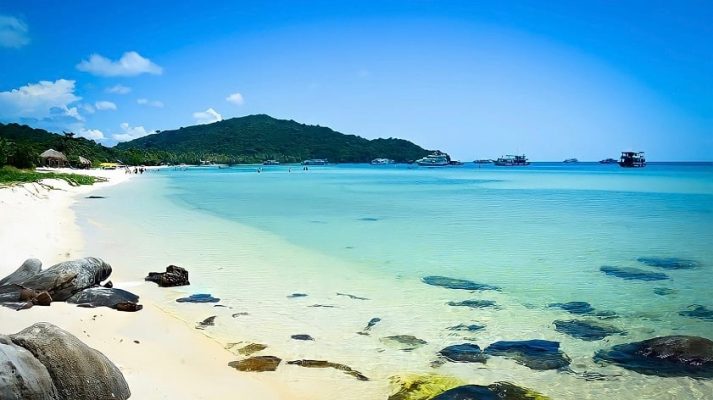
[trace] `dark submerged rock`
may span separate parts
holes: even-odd
[[[568,312],[572,314],[590,314],[594,312],[594,308],[587,302],[583,302],[575,301],[576,302],[560,303],[555,303],[549,304],[549,307],[559,308]]]
[[[287,298],[296,298],[307,297],[308,295],[304,293],[293,293],[289,295],[288,294]]]
[[[51,377],[60,399],[113,399],[124,400],[130,397],[130,390],[120,370],[100,352],[91,348],[69,333],[49,323],[37,323],[16,334],[9,336],[13,343],[30,351],[39,362],[43,364]]]
[[[439,276],[427,276],[422,278],[423,282],[429,285],[442,287],[451,289],[468,290],[500,290],[499,287],[490,285],[477,283],[472,281]]]
[[[381,319],[377,317],[375,317],[370,320],[362,331],[356,333],[359,333],[357,334],[368,336],[371,329],[374,326],[379,322],[381,321]]]
[[[302,359],[300,360],[288,361],[287,364],[310,368],[333,368],[344,372],[349,375],[353,376],[359,380],[364,381],[370,380],[360,372],[355,370],[348,366],[323,360],[316,360]]]
[[[89,288],[75,294],[66,300],[69,303],[94,307],[107,307],[117,309],[118,304],[125,304],[121,307],[125,310],[129,308],[125,303],[137,304],[139,300],[139,296],[124,290],[116,288],[107,288],[98,286],[96,287]]]
[[[497,382],[488,386],[472,385],[464,385],[446,391],[432,398],[432,400],[548,400],[547,397],[529,389],[520,387],[507,382]]]
[[[487,360],[487,355],[484,354],[478,345],[469,343],[464,343],[457,345],[453,345],[446,347],[439,352],[440,355],[444,357],[449,361],[454,362],[461,362],[470,363],[474,362],[485,363]]]
[[[20,346],[15,345],[8,336],[0,335],[0,399],[7,400],[58,400],[59,396],[49,373],[45,367],[32,353]]]
[[[176,302],[182,303],[186,302],[191,303],[216,303],[220,301],[220,298],[216,298],[209,294],[194,294],[187,297],[177,299]]]
[[[240,371],[251,372],[258,372],[275,371],[281,362],[280,358],[273,356],[256,356],[245,359],[231,362],[228,365]]]
[[[395,335],[391,336],[383,337],[380,339],[382,343],[403,351],[410,351],[420,347],[428,343],[427,342],[414,336],[410,335]]]
[[[33,289],[39,292],[43,291],[47,291],[51,296],[54,301],[64,301],[75,293],[91,287],[96,286],[109,277],[112,271],[111,266],[99,258],[89,257],[72,261],[62,262],[42,271],[19,283],[21,285],[27,288]]]
[[[105,196],[91,195],[89,196],[84,197],[87,199],[102,199],[106,198]]]
[[[636,260],[649,266],[670,270],[686,269],[690,269],[697,268],[701,267],[701,263],[697,261],[688,259],[674,258],[645,257],[644,257],[641,257]]]
[[[564,353],[559,350],[559,343],[551,341],[535,339],[536,340],[514,341],[498,341],[488,346],[484,351],[485,354],[496,356],[502,356],[512,359],[521,364],[533,369],[538,370],[559,369],[570,365],[570,359]]]
[[[487,300],[463,300],[465,301],[455,302],[453,301],[446,303],[450,306],[464,307],[473,308],[498,308],[498,307],[495,301]]]
[[[486,328],[485,327],[484,325],[473,324],[469,325],[464,324],[460,324],[458,325],[453,326],[446,328],[449,330],[453,331],[474,332],[479,331]]]
[[[622,333],[624,332],[612,326],[584,320],[557,320],[553,322],[557,331],[585,341],[594,341],[603,339],[608,336]]]
[[[654,288],[653,292],[657,295],[661,296],[665,296],[673,294],[675,294],[677,290],[673,289],[664,287],[656,287],[658,288]]]
[[[627,267],[601,266],[600,271],[608,275],[618,277],[627,280],[655,281],[671,279],[666,274],[662,273],[651,272],[637,268]]]
[[[218,316],[210,316],[197,324],[196,329],[204,329],[209,326],[214,326],[215,324],[215,318]]]
[[[679,315],[689,317],[696,318],[708,321],[713,321],[713,309],[710,309],[702,305],[698,305],[694,304],[694,305],[689,306],[689,310],[681,311],[680,310]]]
[[[611,349],[598,351],[594,357],[595,361],[609,362],[624,368],[648,375],[653,375],[665,377],[677,377],[686,376],[696,378],[713,378],[713,341],[705,338],[693,336],[663,336],[641,341],[613,346]]]
[[[292,335],[291,338],[295,340],[308,341],[314,341],[315,339],[309,335],[307,334],[295,334],[297,335]]]
[[[338,296],[344,296],[354,300],[371,300],[368,298],[362,297],[349,294],[341,293],[337,293]]]
[[[28,279],[35,275],[41,271],[42,263],[39,259],[31,258],[25,261],[19,268],[12,273],[1,280],[0,281],[0,286],[12,284],[17,284],[23,282]]]
[[[188,278],[188,272],[186,269],[173,265],[169,265],[164,273],[150,272],[145,280],[157,283],[161,287],[168,287],[190,285]]]

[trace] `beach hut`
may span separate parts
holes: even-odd
[[[88,169],[90,168],[92,164],[91,160],[85,158],[81,156],[78,157],[79,163],[79,167],[82,169]]]
[[[63,167],[67,165],[68,161],[67,157],[62,153],[53,149],[49,149],[39,155],[42,161],[42,165],[48,167]]]

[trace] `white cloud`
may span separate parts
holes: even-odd
[[[156,100],[149,100],[145,98],[140,98],[138,99],[137,100],[137,104],[142,105],[150,106],[151,107],[162,108],[164,107],[164,103],[160,101]]]
[[[105,137],[102,131],[97,129],[88,129],[82,128],[78,130],[78,135],[92,140],[100,140],[105,138]]]
[[[115,103],[108,101],[97,101],[95,104],[96,109],[99,110],[103,111],[108,110],[117,110],[117,107]]]
[[[93,105],[85,103],[86,104],[81,104],[80,108],[81,107],[83,111],[89,114],[93,114],[96,111]]]
[[[83,60],[76,66],[78,70],[90,73],[95,75],[111,77],[114,76],[135,76],[145,73],[159,75],[163,72],[162,68],[143,56],[134,51],[129,52],[125,52],[119,60],[113,61],[105,57],[98,54],[92,54],[88,60]]]
[[[19,88],[8,91],[0,92],[0,117],[8,119],[38,119],[62,117],[66,116],[78,120],[83,120],[76,107],[68,108],[69,105],[82,99],[74,94],[75,86],[75,81],[71,80],[60,79],[55,81],[43,81],[28,84]]]
[[[0,15],[0,47],[20,48],[26,45],[30,42],[28,35],[28,27],[26,23],[18,18],[4,15]]]
[[[237,92],[228,96],[225,100],[229,102],[239,106],[244,104],[244,99],[241,93]]]
[[[212,108],[208,108],[206,111],[196,112],[192,114],[198,124],[208,124],[220,121],[223,119],[221,114],[220,114]]]
[[[116,85],[105,89],[105,92],[109,93],[118,94],[127,94],[133,90],[129,87],[119,84]]]
[[[156,132],[152,130],[147,130],[142,126],[137,126],[133,127],[125,122],[120,125],[122,133],[112,135],[113,138],[118,141],[127,141],[131,140],[151,134]]]

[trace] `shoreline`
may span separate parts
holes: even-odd
[[[236,358],[216,341],[198,331],[191,329],[182,321],[148,300],[152,297],[143,295],[148,286],[127,288],[139,295],[144,309],[135,313],[120,312],[106,308],[83,308],[60,302],[53,303],[50,307],[37,307],[19,312],[0,306],[0,318],[3,328],[2,334],[15,333],[37,322],[50,322],[75,335],[91,347],[101,351],[120,369],[129,385],[133,399],[210,399],[228,397],[240,393],[255,399],[277,399],[294,398],[281,390],[276,383],[270,383],[258,375],[239,373],[226,365]],[[61,171],[105,177],[109,180],[89,186],[72,187],[63,181],[45,180],[41,184],[33,183],[0,188],[0,224],[3,228],[0,237],[4,249],[0,254],[0,275],[4,276],[12,272],[27,258],[39,258],[45,268],[63,261],[89,256],[104,257],[100,254],[84,254],[85,243],[73,206],[79,197],[101,188],[125,182],[138,176],[126,174],[122,170],[106,171],[99,170],[79,171]]]

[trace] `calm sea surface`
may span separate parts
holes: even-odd
[[[429,372],[459,377],[468,382],[483,384],[506,380],[560,399],[712,398],[713,383],[685,378],[654,378],[592,361],[593,352],[616,344],[673,334],[699,335],[713,339],[713,321],[679,315],[693,304],[713,308],[713,164],[652,164],[642,169],[623,169],[616,165],[537,163],[527,167],[466,166],[439,168],[355,165],[321,166],[243,166],[224,169],[201,167],[145,173],[128,184],[103,189],[104,199],[81,200],[75,207],[88,240],[86,250],[114,264],[116,280],[137,285],[147,271],[163,270],[168,263],[188,267],[192,286],[158,291],[155,301],[190,324],[216,314],[216,325],[205,330],[222,343],[257,342],[270,346],[263,353],[289,360],[299,358],[325,359],[350,365],[372,379],[365,383],[336,371],[312,370],[283,364],[275,374],[309,398],[383,399],[390,393],[389,376]],[[561,342],[561,348],[572,360],[571,371],[534,371],[501,357],[493,357],[485,364],[448,363],[434,368],[437,351],[448,345],[469,342],[485,347],[496,340],[545,339]],[[583,341],[556,331],[552,321],[577,318],[548,304],[582,300],[617,317],[602,321],[626,333],[594,341]],[[443,275],[501,287],[501,291],[468,292],[425,285],[422,276]],[[600,272],[602,266],[629,267],[666,274],[669,279],[657,281],[627,280]],[[641,257],[691,259],[702,265],[695,269],[665,270],[636,261]],[[173,302],[176,297],[199,292],[213,293],[227,308]],[[391,335],[413,335],[429,343],[410,352],[382,340]],[[447,302],[471,299],[496,301],[497,307],[478,309],[448,306]],[[486,325],[484,330],[463,333],[446,329],[462,323]],[[381,318],[368,335],[357,335],[373,317]],[[289,339],[292,334],[310,334],[316,340],[302,343]],[[287,298],[292,293],[305,293],[305,297]]]

